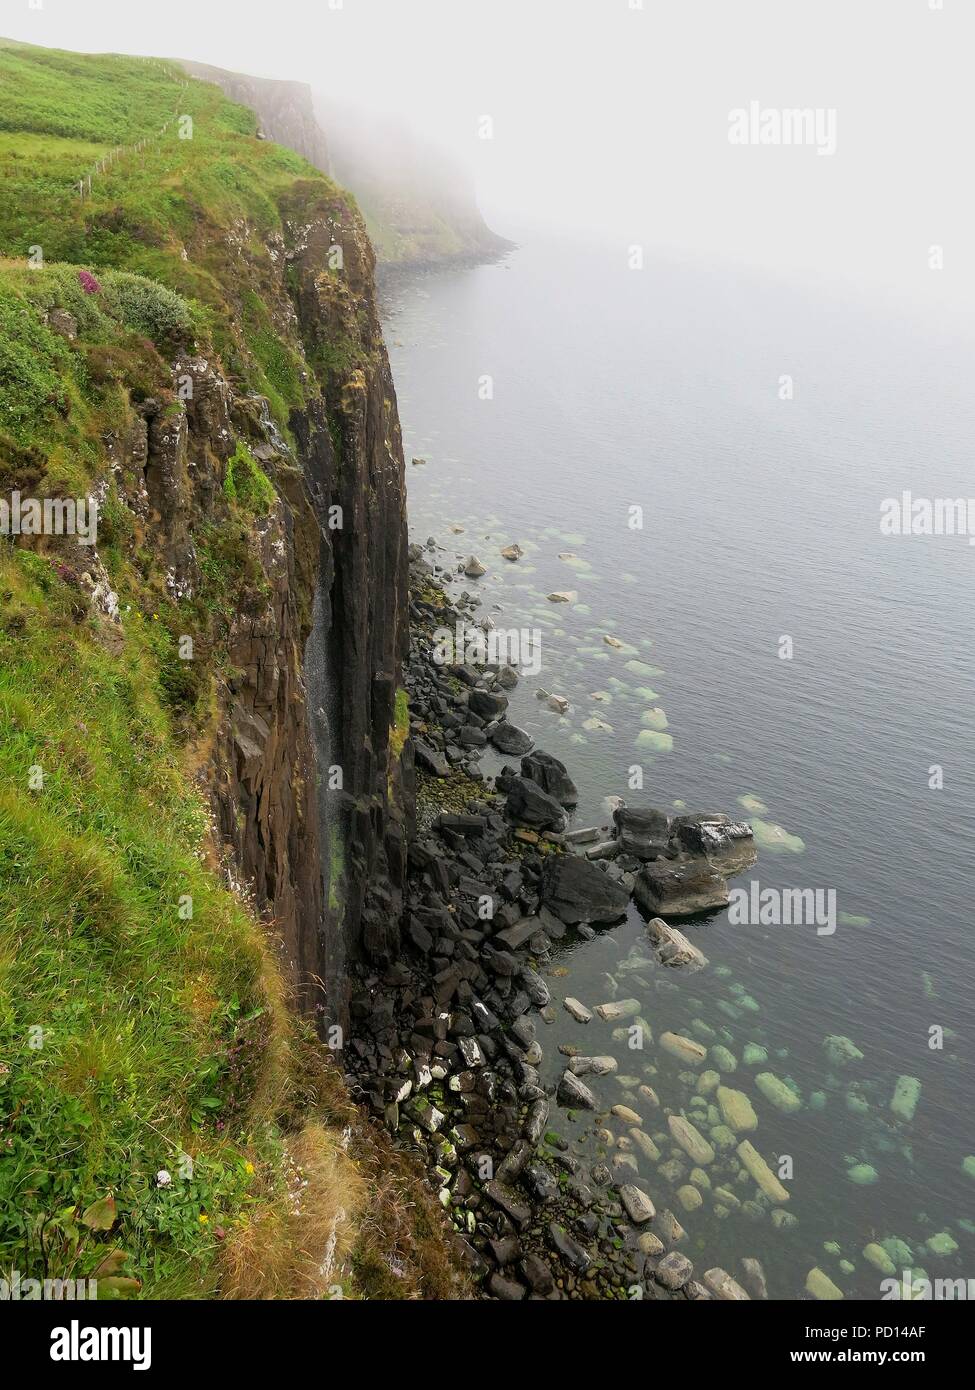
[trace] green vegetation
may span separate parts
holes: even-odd
[[[226,499],[235,503],[247,512],[256,515],[267,515],[277,500],[274,487],[255,459],[244,441],[240,440],[227,464],[227,469],[223,488]]]
[[[240,1219],[257,1165],[275,1164],[274,1109],[258,1096],[262,1076],[282,1064],[270,1062],[269,1030],[282,1024],[272,1017],[262,946],[252,919],[201,865],[206,809],[181,775],[168,724],[156,693],[152,641],[136,618],[121,654],[110,654],[77,619],[74,588],[45,559],[15,550],[0,561],[0,718],[5,734],[0,746],[0,969],[0,1054],[5,1060],[0,1088],[0,1266],[37,1267],[43,1249],[61,1274],[89,1273],[116,1248],[116,1232],[93,1234],[78,1252],[77,1209],[113,1194],[128,1276],[176,1294],[200,1291],[218,1241],[213,1228]],[[186,1169],[191,1156],[193,1180],[158,1187],[156,1171]]]
[[[403,687],[398,687],[395,694],[394,721],[390,736],[390,748],[391,758],[399,759],[409,733],[409,698],[408,693]]]
[[[254,114],[226,100],[215,86],[189,79],[174,65],[114,55],[91,57],[14,45],[0,47],[0,82],[5,96],[0,121],[0,157],[4,194],[0,204],[0,256],[25,264],[37,247],[47,268],[61,261],[90,269],[100,282],[107,268],[130,271],[158,284],[115,276],[105,288],[107,304],[132,328],[165,348],[176,337],[211,327],[214,347],[247,388],[268,397],[280,427],[286,428],[288,412],[306,401],[299,360],[282,325],[271,321],[268,288],[276,273],[266,251],[267,238],[283,234],[283,200],[300,184],[310,184],[309,194],[335,198],[335,186],[291,151],[257,138]],[[80,197],[77,183],[91,174],[91,191]]]
[[[153,518],[131,504],[146,483],[117,441],[143,428],[142,416],[177,421],[186,405],[174,390],[172,360],[183,351],[215,359],[243,393],[266,395],[281,430],[317,384],[303,365],[268,246],[283,234],[284,207],[297,214],[337,198],[332,185],[286,151],[255,138],[254,116],[165,64],[118,57],[84,57],[0,43],[0,492],[101,498],[97,558],[70,547],[15,548],[0,539],[0,1275],[97,1278],[103,1296],[327,1297],[337,1276],[322,1272],[322,1254],[333,1238],[346,1296],[449,1296],[456,1290],[436,1208],[383,1137],[360,1119],[327,1055],[291,1011],[274,951],[248,902],[226,887],[195,772],[207,762],[232,623],[268,601],[256,521],[274,508],[277,492],[243,437],[199,464],[212,470],[214,500],[191,524],[200,584],[177,598],[168,584]],[[92,572],[118,596],[122,624],[103,617],[91,600]],[[76,182],[118,149],[82,199]],[[181,651],[185,633],[196,643],[192,662]]]

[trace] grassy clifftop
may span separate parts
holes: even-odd
[[[206,798],[194,774],[229,682],[228,634],[239,616],[269,611],[269,554],[291,535],[286,455],[266,467],[255,454],[267,414],[287,437],[290,412],[329,392],[330,362],[351,363],[363,348],[352,334],[307,357],[283,283],[286,233],[346,207],[338,189],[295,155],[257,139],[252,114],[166,64],[0,45],[0,495],[96,499],[100,510],[97,549],[46,537],[0,540],[0,1277],[97,1277],[103,1296],[447,1296],[456,1289],[437,1209],[381,1135],[360,1119],[329,1056],[290,1009],[273,942],[215,854]],[[175,386],[174,363],[189,360],[230,386],[230,426],[197,420],[196,474],[209,473],[207,510],[192,517],[193,589],[173,584],[158,531],[167,518],[133,501],[142,485],[121,442],[151,428],[163,442],[186,428],[186,405]],[[183,661],[180,642],[194,632],[197,659]]]
[[[14,45],[0,48],[0,252],[26,261],[36,247],[44,261],[121,268],[149,277],[193,301],[227,370],[269,398],[280,415],[304,400],[299,362],[270,321],[261,293],[267,270],[263,237],[281,232],[280,196],[306,181],[308,200],[335,195],[336,187],[291,151],[257,140],[254,114],[225,100],[215,87],[188,79],[176,67],[156,61],[112,56],[93,58]],[[236,234],[251,243],[238,248],[247,255],[252,277],[241,285],[228,259],[228,242]]]

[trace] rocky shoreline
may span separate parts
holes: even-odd
[[[652,1121],[627,1105],[602,1102],[597,1079],[617,1071],[617,1061],[565,1043],[558,1085],[541,1084],[542,1034],[561,1006],[580,1026],[580,1044],[594,1014],[623,1036],[652,1033],[636,999],[593,1003],[555,998],[547,981],[554,943],[622,920],[631,897],[648,918],[648,946],[660,964],[695,970],[707,963],[701,951],[663,917],[683,917],[728,903],[727,877],[755,861],[751,828],[720,813],[676,816],[615,801],[612,826],[565,830],[577,793],[566,767],[506,720],[507,694],[519,678],[512,667],[442,662],[434,633],[474,622],[477,600],[465,594],[452,604],[424,551],[413,545],[410,556],[411,650],[405,676],[416,770],[417,825],[411,839],[401,954],[389,967],[354,980],[346,1064],[355,1092],[396,1137],[420,1150],[454,1230],[458,1254],[486,1297],[501,1299],[765,1298],[765,1277],[757,1261],[742,1261],[744,1286],[719,1267],[698,1274],[681,1248],[687,1235],[673,1209],[657,1209],[639,1164],[695,1165],[689,1181],[712,1184],[706,1170],[716,1149],[685,1115],[667,1115],[650,1084],[640,1084],[632,1097]],[[549,1123],[553,1098],[572,1112],[591,1112],[600,1129],[607,1162],[586,1163]],[[707,1052],[695,1040],[663,1033],[657,1043],[689,1067],[700,1067]],[[521,761],[491,780],[478,766],[487,745]],[[730,1183],[745,1176],[760,1198],[765,1175],[741,1150]]]

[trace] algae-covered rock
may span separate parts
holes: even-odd
[[[879,1179],[876,1169],[872,1165],[865,1163],[860,1163],[852,1166],[847,1172],[848,1179],[858,1185],[871,1185]]]
[[[842,1035],[830,1035],[825,1038],[823,1046],[830,1060],[836,1065],[842,1066],[862,1061],[864,1055],[851,1039]]]
[[[908,1267],[914,1257],[911,1248],[903,1239],[895,1237],[888,1237],[880,1242],[883,1249],[898,1268]]]
[[[907,1075],[902,1075],[898,1077],[890,1104],[890,1108],[893,1113],[906,1122],[913,1121],[922,1088],[920,1079]]]
[[[687,1037],[670,1032],[665,1032],[660,1035],[659,1042],[661,1047],[682,1062],[694,1066],[700,1066],[706,1058],[708,1052],[701,1044]]]
[[[631,1128],[629,1132],[630,1137],[641,1154],[649,1161],[655,1163],[659,1162],[661,1156],[660,1149],[650,1136],[639,1128]]]
[[[851,1087],[846,1094],[846,1106],[848,1111],[861,1117],[865,1117],[869,1112],[869,1103],[865,1097],[858,1091]]]
[[[766,1161],[749,1141],[745,1139],[737,1147],[738,1156],[750,1176],[762,1192],[774,1203],[783,1203],[789,1200],[790,1195],[773,1172]]]
[[[737,1141],[734,1133],[727,1125],[719,1124],[709,1128],[709,1135],[716,1148],[723,1150],[729,1150],[735,1147]]]
[[[668,1120],[669,1129],[675,1141],[692,1160],[695,1164],[704,1165],[712,1163],[715,1158],[715,1152],[712,1146],[690,1121],[681,1116],[671,1115]]]
[[[844,1299],[844,1294],[825,1272],[818,1267],[814,1267],[808,1274],[805,1283],[806,1290],[811,1296],[820,1301],[835,1301]]]
[[[744,1092],[719,1085],[716,1095],[722,1116],[728,1127],[737,1133],[743,1133],[755,1130],[758,1126],[758,1119],[750,1100]]]
[[[954,1253],[959,1249],[957,1243],[949,1233],[942,1232],[928,1238],[925,1243],[927,1249],[930,1253],[943,1258]]]
[[[710,1049],[711,1059],[718,1070],[723,1073],[733,1073],[737,1068],[737,1060],[727,1047],[718,1044]]]
[[[744,1064],[750,1066],[755,1066],[764,1063],[768,1058],[768,1051],[765,1047],[749,1041],[745,1046],[743,1050],[742,1059]]]
[[[756,842],[760,848],[776,853],[802,853],[805,849],[805,843],[800,837],[785,830],[781,825],[758,818],[752,818],[750,821]]]
[[[621,1104],[612,1105],[611,1113],[626,1124],[639,1126],[642,1122],[641,1117],[629,1107]]]
[[[885,1275],[892,1275],[896,1273],[896,1266],[886,1250],[876,1242],[872,1242],[865,1246],[862,1252],[864,1258],[880,1272]]]
[[[802,1108],[801,1098],[782,1080],[769,1071],[757,1075],[755,1079],[756,1087],[767,1100],[778,1109],[784,1113],[791,1114]]]

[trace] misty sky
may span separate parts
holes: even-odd
[[[314,0],[44,0],[37,11],[25,0],[0,0],[0,34],[52,46],[179,56],[267,76],[304,80],[340,100],[399,115],[457,155],[474,177],[482,209],[495,230],[517,236],[542,228],[628,245],[851,281],[936,308],[975,304],[975,220],[971,187],[972,122],[969,112],[975,15],[974,0],[882,0],[642,0],[527,0]],[[836,152],[822,157],[813,147],[729,144],[729,112],[752,102],[775,109],[806,107],[836,112]],[[928,269],[930,246],[944,246],[944,271]],[[478,139],[479,119],[493,118],[493,140]]]

